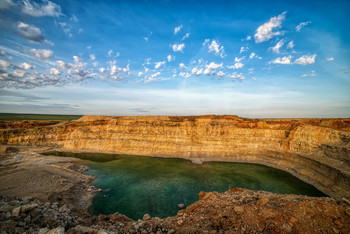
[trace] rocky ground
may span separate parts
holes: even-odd
[[[224,193],[210,193],[200,192],[199,201],[178,212],[176,216],[163,219],[152,217],[146,214],[142,220],[134,221],[121,214],[91,216],[86,212],[93,196],[97,190],[89,184],[94,180],[91,176],[85,175],[86,167],[75,163],[76,159],[47,156],[43,156],[38,153],[48,148],[26,147],[2,147],[2,153],[0,157],[0,233],[144,233],[350,233],[350,203],[347,199],[337,200],[330,198],[312,198],[304,196],[275,194],[261,191],[254,191],[238,188],[232,189]]]

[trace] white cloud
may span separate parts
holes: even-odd
[[[43,3],[43,4],[36,3],[29,0],[23,0],[23,5],[22,12],[29,15],[37,17],[46,16],[58,17],[63,14],[61,12],[61,7],[53,2],[44,0]]]
[[[191,74],[186,72],[180,72],[179,75],[185,78],[187,78],[191,76]]]
[[[250,48],[248,47],[241,47],[240,50],[239,54],[240,52],[240,54],[248,50]]]
[[[31,42],[43,43],[45,40],[44,36],[40,29],[32,25],[29,25],[22,22],[19,22],[17,25],[17,30],[20,35],[24,38]]]
[[[245,56],[241,57],[242,58],[235,57],[235,62],[241,62],[244,58],[245,60]]]
[[[130,64],[126,64],[128,65],[124,68],[122,70],[124,73],[129,74],[130,70]]]
[[[175,59],[175,57],[171,55],[168,55],[167,58],[168,62],[169,62]]]
[[[182,41],[186,39],[190,36],[190,33],[186,33],[186,35],[182,37],[184,38],[181,39]]]
[[[245,76],[241,73],[239,73],[239,74],[235,72],[231,74],[230,77],[234,79],[244,80],[245,78]]]
[[[295,28],[297,32],[300,32],[301,29],[311,23],[311,21],[307,21],[305,22],[301,22],[299,25],[298,24]]]
[[[278,54],[279,53],[281,52],[279,51],[280,49],[284,44],[284,40],[283,39],[279,41],[274,47],[270,47],[270,48],[273,52]]]
[[[287,48],[290,49],[294,48],[295,44],[294,45],[294,41],[290,41],[287,45]]]
[[[23,68],[21,69],[27,70],[33,68],[30,64],[24,62],[24,63],[19,64],[18,67]]]
[[[255,40],[256,43],[260,43],[266,41],[267,41],[273,37],[273,36],[280,35],[283,33],[279,31],[272,31],[276,28],[280,28],[283,21],[285,19],[286,11],[276,17],[272,17],[269,21],[258,27],[254,36]]]
[[[191,72],[192,74],[198,76],[202,74],[203,73],[203,69],[201,69],[203,68],[199,69],[196,67],[194,67]]]
[[[334,58],[332,57],[328,58],[327,59],[328,63],[329,62],[334,60]]]
[[[6,54],[5,50],[1,49],[0,50],[0,54],[1,56],[5,56]]]
[[[25,74],[25,71],[21,69],[15,69],[13,72],[14,75],[18,77],[23,78]]]
[[[225,54],[224,47],[221,45],[220,47],[220,43],[214,40],[212,40],[211,44],[208,46],[209,50],[208,52],[211,53],[209,52],[214,52],[215,55],[222,57],[222,58],[226,56]]]
[[[172,45],[172,48],[174,52],[180,52],[178,51],[183,52],[184,47],[185,49],[185,44],[183,43],[179,44],[176,44]]]
[[[300,76],[302,77],[315,77],[316,76],[316,72],[314,70],[312,71],[309,73],[307,73]]]
[[[61,73],[61,71],[55,68],[51,68],[50,70],[50,74],[53,75],[60,75]]]
[[[174,32],[175,36],[178,32],[180,32],[183,26],[184,25],[180,25],[180,26],[174,28]]]
[[[210,42],[210,39],[205,39],[203,43],[202,44],[203,46]]]
[[[104,73],[104,72],[106,69],[104,67],[100,67],[99,70],[100,73]]]
[[[217,73],[218,78],[220,79],[226,74],[224,72],[220,71]]]
[[[165,64],[165,61],[160,61],[162,62],[156,62],[155,65],[155,69],[157,69],[161,67],[161,66]]]
[[[149,39],[148,37],[145,37],[143,38],[146,42],[147,43]]]
[[[249,59],[254,59],[254,58],[258,59],[262,59],[262,57],[258,56],[256,53],[252,52],[249,57]]]
[[[205,74],[209,76],[211,75],[215,75],[216,73],[216,69],[221,68],[222,68],[223,64],[224,63],[218,64],[217,64],[213,62],[212,62],[208,65],[206,65],[206,69],[203,72],[203,74]]]
[[[251,36],[249,35],[247,35],[246,40],[251,40]]]
[[[295,64],[303,65],[307,65],[315,63],[316,54],[309,56],[305,55],[299,58],[294,61]]]
[[[138,77],[142,76],[143,74],[143,72],[138,72]]]
[[[108,56],[112,56],[113,51],[111,50],[108,51]]]
[[[99,63],[96,61],[92,63],[94,67],[97,67]]]
[[[5,70],[6,70],[12,65],[8,62],[3,60],[0,60],[0,67],[1,67]]]
[[[91,61],[92,61],[96,60],[96,56],[94,54],[90,54],[90,56],[89,56]]]
[[[278,64],[291,64],[291,60],[292,56],[290,54],[289,56],[285,56],[281,58],[277,58],[274,60],[269,62],[269,63]]]
[[[57,65],[55,66],[60,69],[69,69],[71,66],[68,64],[60,60],[59,60],[57,61],[56,62]]]
[[[53,55],[53,51],[44,49],[31,49],[30,48],[29,53],[33,55],[37,58],[41,60],[46,61],[52,57]]]
[[[186,69],[186,65],[185,67],[184,63],[180,63],[179,66],[180,69]]]
[[[235,63],[234,65],[228,66],[227,67],[227,68],[232,69],[238,69],[243,68],[244,64],[239,62]]]
[[[219,64],[217,64],[213,62],[212,62],[208,65],[206,65],[206,68],[210,69],[214,69],[221,68],[223,65],[223,63]]]
[[[160,80],[156,78],[159,77],[161,73],[159,72],[157,72],[153,74],[144,78],[144,82],[146,83],[159,81],[157,80]]]

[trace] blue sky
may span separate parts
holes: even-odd
[[[316,117],[350,117],[350,23],[350,1],[91,1],[57,0],[50,1],[16,0],[0,0],[0,112],[63,114],[141,115],[176,115],[231,114],[247,117],[263,118]]]

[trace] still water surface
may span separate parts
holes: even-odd
[[[161,158],[108,154],[56,152],[48,152],[47,155],[52,155],[68,157],[75,157],[85,159],[81,163],[89,167],[87,173],[96,177],[93,185],[103,190],[94,197],[90,211],[94,214],[109,214],[118,212],[134,219],[141,219],[145,213],[162,218],[175,215],[179,209],[177,205],[182,203],[187,206],[198,200],[198,192],[203,191],[212,191],[223,192],[235,187],[239,187],[254,190],[263,190],[278,193],[307,195],[312,196],[327,196],[315,188],[286,172],[276,169],[261,165],[242,163],[210,162],[199,165],[183,159]]]

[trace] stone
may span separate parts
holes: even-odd
[[[62,227],[58,227],[54,229],[51,229],[51,230],[46,233],[48,234],[64,234],[65,233],[65,229]]]
[[[20,211],[25,212],[30,211],[38,207],[38,204],[34,203],[30,204],[27,204],[22,206],[22,210]]]
[[[12,216],[11,212],[6,212],[6,217],[7,219],[11,217]]]
[[[145,214],[143,217],[143,220],[150,220],[151,218],[149,214]]]
[[[59,212],[63,213],[67,213],[71,210],[70,209],[69,210],[66,204],[63,205],[63,206],[59,208]]]
[[[9,212],[13,210],[15,208],[13,206],[9,205],[4,205],[0,206],[0,212]]]
[[[176,232],[175,229],[172,229],[168,231],[168,234],[174,234]]]
[[[12,216],[17,217],[20,215],[21,210],[21,206],[17,207],[12,210]]]
[[[184,208],[185,205],[182,203],[178,204],[177,207],[181,209]]]
[[[238,206],[234,208],[235,213],[240,214],[242,214],[244,212],[244,208],[240,206]]]
[[[19,221],[18,224],[18,226],[24,227],[25,225],[26,224],[22,221]]]
[[[39,229],[39,230],[38,234],[47,234],[50,230],[47,228],[43,228]]]
[[[269,199],[267,198],[263,198],[257,201],[257,205],[266,205],[264,204],[268,203]]]

